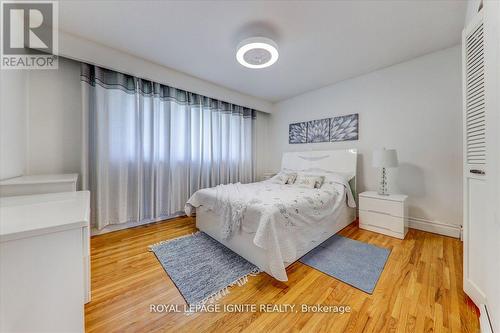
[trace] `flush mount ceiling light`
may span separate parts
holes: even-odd
[[[256,69],[268,67],[275,63],[279,56],[277,45],[273,40],[263,37],[253,37],[243,40],[238,46],[236,56],[238,62],[242,65],[248,68]]]

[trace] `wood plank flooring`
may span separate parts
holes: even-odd
[[[185,217],[96,236],[91,239],[92,291],[92,300],[85,308],[86,332],[283,332],[288,331],[323,332],[479,332],[477,310],[462,291],[462,243],[456,239],[410,229],[405,241],[359,229],[355,222],[339,233],[346,237],[392,249],[385,268],[373,294],[369,295],[307,266],[297,262],[286,269],[290,280],[285,283],[279,282],[264,273],[250,278],[248,283],[241,287],[233,287],[230,294],[221,300],[219,304],[297,304],[349,305],[353,311],[344,314],[318,313],[257,313],[197,313],[190,315],[182,313],[150,313],[150,304],[176,304],[184,306],[184,300],[153,254],[146,246],[162,240],[174,238],[196,231],[194,219]]]

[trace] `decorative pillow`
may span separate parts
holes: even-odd
[[[322,177],[320,176],[309,175],[299,174],[296,178],[294,185],[304,188],[312,188],[310,189],[317,187],[317,184],[322,183]]]
[[[295,183],[297,177],[297,173],[291,173],[287,174],[289,175],[288,179],[286,183],[287,184],[294,184],[294,181]]]
[[[287,184],[291,184],[295,181],[296,175],[296,173],[286,172],[281,171],[276,175],[270,179],[269,180],[270,182],[278,184],[283,184],[281,185]]]
[[[310,177],[310,176],[319,178],[316,183],[314,187],[316,188],[320,188],[322,185],[324,181],[327,174],[326,173],[310,172],[299,172],[298,175],[301,175]]]

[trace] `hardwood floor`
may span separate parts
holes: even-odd
[[[92,300],[85,308],[86,332],[240,332],[281,332],[285,331],[330,332],[479,332],[477,310],[462,291],[462,244],[459,240],[411,229],[404,241],[359,229],[355,222],[340,232],[343,236],[392,249],[391,254],[372,296],[297,262],[287,269],[289,281],[285,283],[279,282],[264,273],[250,278],[248,283],[241,287],[233,287],[230,294],[219,301],[220,304],[297,304],[349,305],[352,312],[341,314],[311,313],[223,313],[197,313],[190,315],[182,313],[150,313],[150,304],[176,304],[184,306],[184,300],[153,254],[146,246],[162,240],[174,238],[196,231],[194,219],[186,217],[96,236],[91,239]]]

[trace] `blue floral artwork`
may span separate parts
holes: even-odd
[[[329,140],[329,133],[330,117],[325,119],[315,120],[308,122],[307,131],[307,143],[311,143],[328,142]]]
[[[299,123],[294,123],[289,125],[289,143],[292,144],[306,143],[307,137],[307,122],[303,122]]]
[[[331,118],[330,125],[330,142],[358,140],[358,125],[359,123],[358,118],[358,114],[353,114],[349,115]]]

